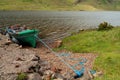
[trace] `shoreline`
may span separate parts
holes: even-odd
[[[19,45],[9,42],[10,43],[6,43],[7,37],[3,35],[2,37],[0,34],[1,38],[0,49],[1,50],[0,57],[0,62],[4,66],[0,67],[0,75],[3,77],[0,77],[5,79],[3,80],[7,80],[8,76],[11,77],[9,80],[13,80],[13,78],[15,78],[20,75],[17,75],[21,73],[26,73],[29,77],[29,72],[28,68],[31,66],[33,66],[38,65],[36,61],[32,62],[33,57],[34,58],[36,59],[38,57],[35,57],[36,55],[40,57],[40,60],[42,60],[44,64],[44,61],[48,63],[43,67],[51,67],[50,70],[52,70],[54,73],[56,70],[60,70],[60,75],[64,77],[62,78],[66,78],[68,79],[73,78],[74,75],[75,77],[75,73],[59,60],[59,58],[58,58],[52,53],[41,44],[40,45],[39,43],[37,48],[25,47],[17,46]],[[80,54],[76,53],[76,54],[71,53],[71,59],[72,57],[75,58],[79,58],[83,57],[87,59],[87,61],[85,65],[85,67],[89,70],[91,70],[94,60],[96,57],[97,56],[91,53],[85,54]],[[81,78],[87,79],[85,80],[90,79],[90,77],[88,73],[84,73],[86,74]],[[56,43],[52,42],[54,43],[49,44],[49,46],[54,47],[56,46]],[[63,51],[61,52],[57,52],[60,54],[65,52],[67,51]],[[69,62],[70,65],[71,63],[71,65],[74,63]],[[1,72],[1,71],[4,72],[4,75]],[[14,75],[9,75],[9,74],[13,74]],[[26,62],[29,61],[29,63]],[[45,71],[41,72],[44,73],[44,72]],[[34,74],[34,72],[31,73]],[[7,76],[4,76],[5,74]],[[10,67],[7,66],[9,65]],[[10,68],[9,70],[7,69]],[[66,79],[61,79],[64,80]],[[39,64],[41,64],[40,62]],[[22,56],[23,55],[25,56]],[[27,56],[28,55],[30,56]],[[3,68],[4,67],[6,68]]]

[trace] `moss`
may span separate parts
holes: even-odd
[[[27,80],[27,75],[24,73],[20,73],[17,77],[17,79],[15,80]]]

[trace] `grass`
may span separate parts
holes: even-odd
[[[74,52],[85,53],[94,53],[99,55],[96,60],[94,65],[94,69],[99,70],[97,71],[102,70],[104,73],[105,74],[101,77],[94,79],[97,80],[120,80],[120,62],[119,64],[120,58],[120,27],[116,27],[116,28],[111,29],[113,30],[103,31],[91,30],[83,31],[77,34],[75,34],[71,36],[67,37],[64,40],[63,38],[63,43],[62,47],[59,48],[59,50],[64,49]]]
[[[0,10],[88,10],[92,11],[99,10],[120,10],[120,1],[118,0],[83,0],[77,4],[75,6],[74,2],[75,4],[75,0],[51,0],[53,1],[49,0],[0,0]]]
[[[120,80],[120,75],[119,77],[120,73],[120,62],[119,64],[120,58],[120,54],[114,53],[116,52],[110,52],[112,53],[108,52],[105,52],[107,53],[100,54],[100,56],[96,59],[94,67],[96,70],[102,70],[104,73],[105,74],[101,77],[96,78],[95,80]]]
[[[18,75],[16,80],[27,80],[27,75],[25,73],[22,73],[18,74]]]

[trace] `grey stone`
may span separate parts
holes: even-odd
[[[95,72],[97,73],[93,74],[94,77],[98,77],[104,74],[103,73],[102,71],[98,71],[100,72]]]
[[[35,61],[39,61],[40,59],[40,57],[36,55],[30,60]]]
[[[28,74],[28,80],[42,80],[42,77],[37,73],[30,73],[32,74]]]
[[[65,80],[65,78],[59,73],[54,73],[52,76],[52,78],[56,79],[57,80],[57,79],[60,80]]]
[[[64,79],[56,78],[58,79],[53,79],[56,80],[62,80]]]

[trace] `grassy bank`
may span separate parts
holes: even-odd
[[[75,0],[0,0],[0,10],[88,10],[92,11],[97,10],[120,10],[120,1],[118,0],[77,0],[79,1]]]
[[[114,28],[111,30],[105,31],[101,31],[93,30],[83,31],[79,33],[68,37],[63,40],[63,45],[58,49],[64,49],[74,52],[87,53],[91,52],[97,54],[98,54],[98,56],[96,60],[94,65],[94,69],[98,70],[102,70],[104,73],[104,75],[102,77],[94,79],[97,80],[120,80],[120,70],[119,72],[120,68],[120,62],[119,64],[120,58],[120,27],[116,27],[118,28]]]

